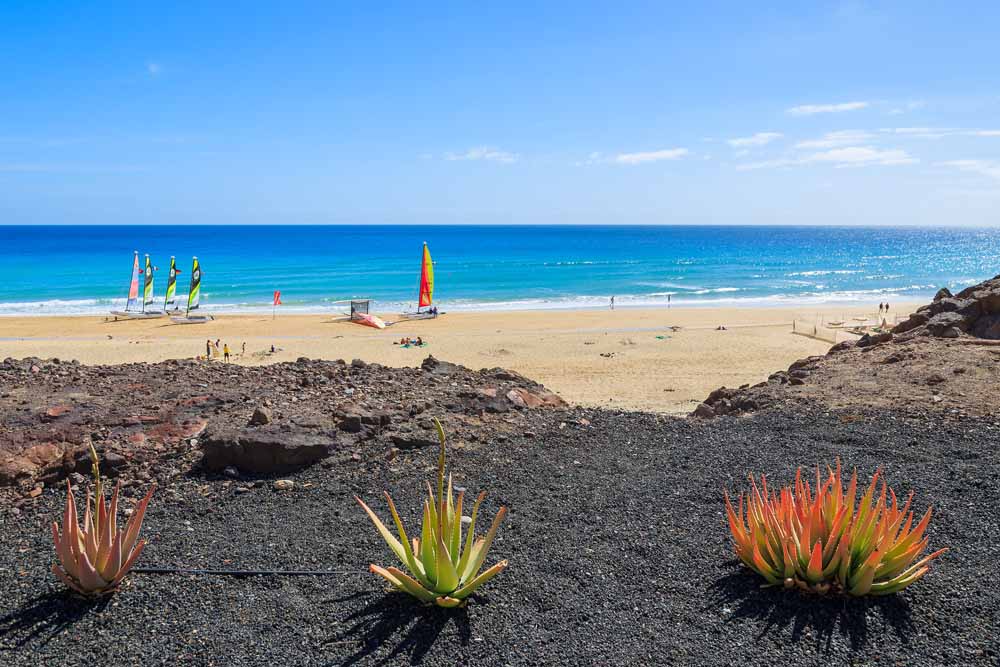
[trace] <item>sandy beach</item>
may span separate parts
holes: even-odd
[[[294,360],[302,356],[320,359],[361,359],[390,366],[417,366],[428,354],[475,369],[499,366],[515,370],[550,387],[571,403],[671,413],[687,412],[716,387],[758,382],[800,357],[825,353],[831,342],[792,333],[792,321],[810,324],[875,316],[871,308],[827,306],[803,308],[699,308],[449,313],[434,320],[401,322],[380,331],[321,315],[221,315],[212,323],[188,326],[171,325],[168,320],[106,321],[100,316],[48,317],[10,317],[0,319],[0,358],[32,356],[78,360],[87,364],[112,364],[204,356],[206,339],[221,340],[233,350],[233,363],[254,365]],[[426,347],[408,349],[393,343],[404,337],[423,337]],[[893,316],[909,313],[914,304],[893,304]]]

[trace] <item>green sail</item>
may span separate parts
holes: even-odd
[[[168,281],[165,294],[164,306],[164,310],[170,309],[170,307],[175,306],[176,279],[177,273],[175,257],[171,257],[168,275]]]
[[[154,283],[153,272],[153,268],[148,254],[145,257],[144,280],[144,286],[143,309],[148,305],[152,304],[154,299],[153,292]]]
[[[201,270],[197,257],[193,257],[193,261],[191,279],[188,297],[188,312],[198,308],[200,295]]]

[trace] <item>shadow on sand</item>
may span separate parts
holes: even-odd
[[[357,647],[352,654],[334,663],[338,665],[352,665],[366,660],[381,648],[388,651],[376,664],[399,664],[401,656],[407,656],[410,663],[419,665],[443,630],[450,624],[455,624],[459,640],[463,646],[468,644],[471,638],[471,631],[466,608],[446,609],[433,606],[422,606],[412,598],[404,594],[392,592],[348,616],[344,621],[347,628],[328,640],[325,644],[350,644]],[[366,594],[356,594],[336,602],[344,602],[369,596]]]
[[[773,588],[761,588],[761,577],[741,567],[738,571],[721,576],[712,586],[713,597],[710,608],[720,612],[729,624],[751,618],[760,626],[757,638],[788,627],[792,641],[812,641],[822,650],[829,651],[834,635],[842,636],[855,651],[867,646],[870,630],[877,635],[890,630],[906,645],[913,630],[909,604],[899,595],[867,598],[852,598],[837,595],[825,598],[807,595],[797,590],[780,590]]]
[[[0,619],[0,651],[7,648],[19,649],[30,643],[43,646],[51,639],[89,613],[102,609],[109,602],[107,597],[95,601],[87,600],[64,591],[46,593],[30,600],[20,608]]]

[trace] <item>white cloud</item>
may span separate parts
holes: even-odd
[[[1000,137],[1000,130],[978,130],[972,132],[972,136],[981,137]]]
[[[828,150],[814,153],[795,158],[784,158],[753,163],[747,163],[736,166],[738,170],[749,170],[813,164],[832,164],[835,168],[874,166],[892,166],[912,164],[919,162],[904,150],[896,149],[880,150],[865,146],[853,146]]]
[[[834,104],[812,104],[795,106],[786,110],[786,112],[792,115],[810,115],[824,113],[837,113],[858,110],[869,107],[870,103],[866,101],[858,101],[853,102]]]
[[[889,115],[899,115],[904,113],[922,108],[927,104],[924,101],[918,100],[908,102],[904,105],[890,109],[888,112]]]
[[[690,152],[685,148],[673,148],[647,152],[625,153],[616,155],[613,160],[616,163],[633,165],[666,160],[675,160],[687,156]]]
[[[1000,180],[1000,162],[976,159],[963,159],[959,160],[954,160],[938,163],[940,166],[951,167],[967,172],[975,173]]]
[[[149,75],[155,77],[162,73],[163,69],[162,65],[158,63],[154,62],[148,62],[146,66],[147,71]]]
[[[827,133],[818,139],[809,140],[798,142],[794,147],[800,149],[827,149],[856,144],[869,141],[874,138],[873,134],[869,132],[860,130],[842,130]]]
[[[731,146],[735,148],[757,147],[766,145],[784,136],[777,132],[759,132],[747,137],[737,138],[728,140],[727,143]]]
[[[488,146],[481,146],[472,148],[462,153],[455,153],[449,152],[444,154],[444,159],[450,161],[470,160],[479,161],[489,161],[503,163],[512,163],[518,161],[519,155]]]
[[[906,151],[899,149],[879,150],[874,148],[856,146],[835,149],[813,154],[804,159],[809,162],[830,162],[839,167],[869,165],[886,165],[884,166],[911,164],[918,162],[918,160],[910,156]]]

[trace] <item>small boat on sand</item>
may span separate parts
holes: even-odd
[[[416,312],[401,313],[400,317],[404,319],[430,319],[438,316],[437,308],[433,306],[434,272],[431,256],[426,242],[424,242],[422,251],[421,266],[421,271],[418,286],[418,307]],[[427,311],[420,311],[424,307],[428,307]]]
[[[195,324],[208,322],[214,320],[214,316],[208,315],[192,314],[191,312],[199,307],[200,297],[200,285],[202,274],[200,266],[197,257],[193,257],[190,286],[189,288],[187,308],[184,316],[179,316],[171,317],[171,321],[176,324]]]
[[[135,251],[129,287],[129,291],[125,309],[121,311],[110,311],[115,318],[140,319],[152,319],[161,318],[167,314],[163,311],[147,310],[147,306],[151,306],[154,301],[154,270],[149,255],[145,255],[145,264],[143,270],[139,269],[138,251]],[[141,304],[138,309],[136,307],[138,303],[138,282],[139,275],[143,275],[143,295]]]

